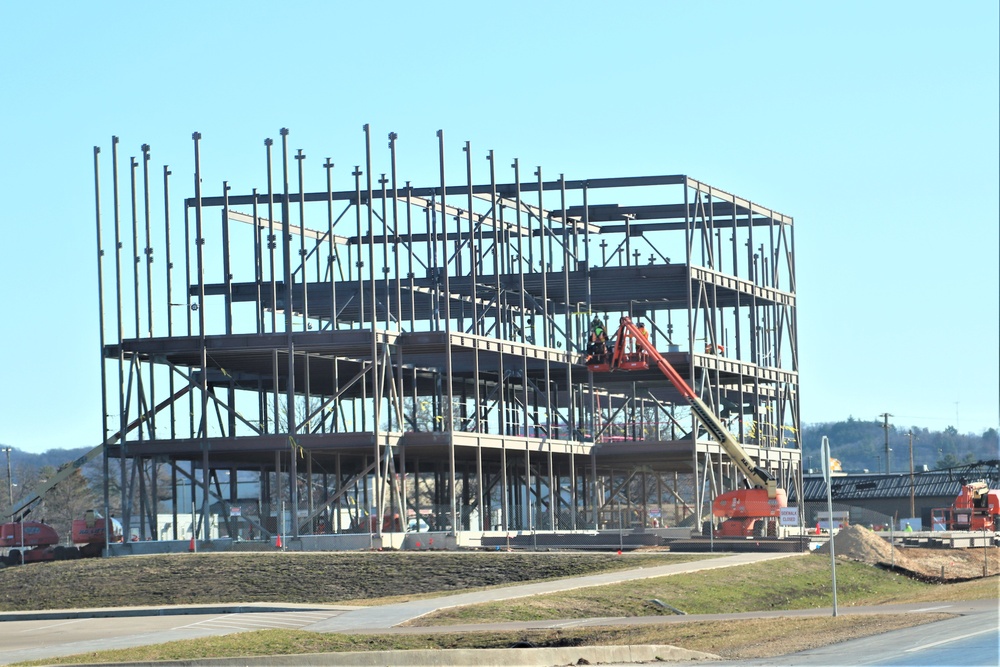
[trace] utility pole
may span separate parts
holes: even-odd
[[[889,425],[888,420],[892,415],[888,413],[884,413],[880,416],[884,419],[883,427],[885,434],[885,456],[886,462],[885,471],[888,475],[891,469],[890,460],[890,454],[891,450],[889,446]]]
[[[9,501],[9,510],[13,512],[13,502],[11,462],[10,457],[12,449],[11,447],[3,447],[2,450],[6,454]]]
[[[914,473],[913,450],[913,433],[911,429],[907,434],[909,438],[909,449],[910,471],[910,516],[911,518],[915,517],[915,496]]]

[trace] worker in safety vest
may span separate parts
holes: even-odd
[[[587,350],[588,355],[587,360],[589,361],[593,358],[602,359],[607,350],[607,337],[606,330],[602,321],[596,316],[591,324]]]

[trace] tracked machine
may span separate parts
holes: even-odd
[[[752,488],[729,491],[716,496],[712,506],[713,516],[724,520],[714,535],[720,537],[747,537],[777,535],[777,521],[782,507],[787,507],[787,495],[770,473],[756,464],[735,438],[666,359],[655,348],[643,332],[627,317],[622,317],[610,351],[590,356],[587,367],[594,372],[639,371],[654,365],[660,370],[688,403],[696,418],[745,476]]]

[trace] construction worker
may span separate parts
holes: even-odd
[[[602,321],[596,316],[591,323],[587,352],[588,354],[587,360],[589,361],[596,357],[598,361],[602,360],[606,352],[607,337],[606,330]]]
[[[599,317],[595,317],[591,324],[591,338],[593,341],[602,340],[606,340],[606,333],[604,325]]]
[[[640,321],[637,325],[638,330],[641,335],[648,341],[650,336],[648,331],[645,327],[644,323]],[[646,352],[645,348],[639,349],[640,357],[646,357]]]

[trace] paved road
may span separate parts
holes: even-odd
[[[1000,616],[996,600],[986,600],[974,605],[962,605],[961,609],[937,605],[926,611],[961,612],[962,616],[955,618],[779,657],[756,661],[712,663],[722,666],[822,667],[836,665],[874,665],[890,667],[995,667],[1000,664]]]
[[[113,649],[125,648],[270,628],[300,629],[346,611],[346,607],[315,607],[301,608],[290,606],[280,611],[273,605],[266,606],[269,611],[254,612],[251,605],[243,605],[243,611],[202,613],[195,607],[188,608],[189,614],[98,616],[71,617],[79,612],[50,612],[48,617],[29,620],[4,620],[0,626],[0,664],[43,659]],[[123,609],[127,614],[137,611]],[[10,618],[13,614],[5,614],[3,618]],[[111,615],[115,610],[104,610]]]

